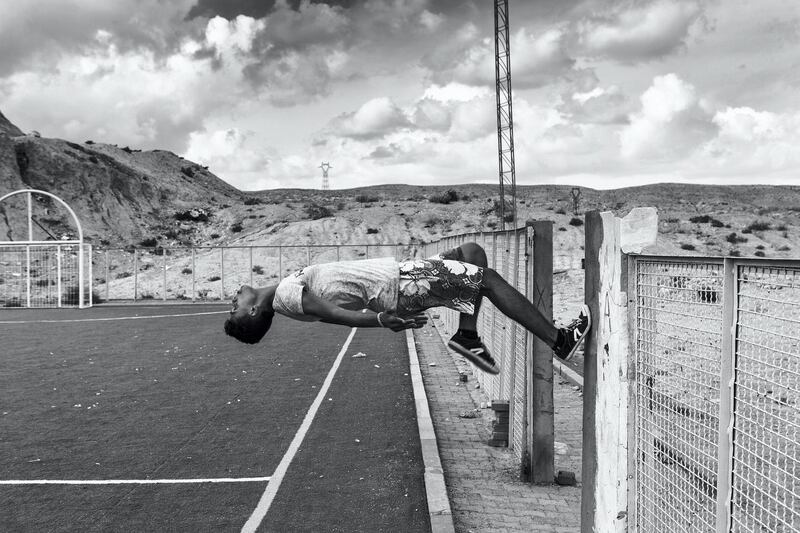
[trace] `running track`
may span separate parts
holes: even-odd
[[[252,527],[259,531],[430,531],[419,440],[405,335],[383,330],[300,323],[277,316],[269,336],[256,347],[240,344],[221,333],[222,306],[97,307],[86,311],[0,310],[0,531],[238,531]]]

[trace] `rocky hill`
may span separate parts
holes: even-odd
[[[26,135],[0,114],[0,195],[23,188],[41,189],[59,195],[78,213],[88,241],[100,246],[232,244],[417,243],[459,233],[498,229],[498,187],[493,184],[471,184],[452,187],[393,185],[331,191],[287,189],[247,193],[233,188],[207,169],[168,151],[143,151],[87,140],[81,143]],[[800,186],[700,186],[680,184],[662,184],[614,190],[581,189],[577,206],[573,201],[571,186],[518,186],[518,223],[534,218],[554,220],[554,246],[557,257],[581,257],[583,238],[582,214],[589,209],[611,210],[621,216],[636,206],[656,206],[660,213],[659,243],[653,252],[701,255],[762,255],[766,257],[800,257]],[[43,238],[58,238],[75,233],[66,212],[44,198],[35,198],[36,232]],[[0,239],[22,240],[26,235],[24,199],[17,197],[0,204]]]

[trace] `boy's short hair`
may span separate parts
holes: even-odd
[[[226,320],[224,324],[224,329],[226,334],[235,338],[241,342],[249,344],[255,344],[259,342],[269,330],[274,316],[274,313],[262,313],[257,316],[245,321],[241,321],[235,317],[231,317]]]

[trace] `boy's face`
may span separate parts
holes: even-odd
[[[231,317],[234,317],[239,320],[245,320],[249,317],[255,317],[258,312],[258,308],[255,304],[257,295],[254,289],[247,285],[242,285],[237,291],[232,300],[232,307],[230,313]]]

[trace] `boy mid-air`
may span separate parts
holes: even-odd
[[[427,259],[398,262],[392,258],[345,261],[308,266],[284,278],[279,284],[263,288],[241,287],[233,299],[233,306],[224,327],[226,333],[243,342],[253,344],[259,342],[269,329],[276,312],[301,321],[318,321],[355,327],[385,327],[397,332],[411,328],[420,328],[428,321],[422,311],[434,307],[443,306],[460,312],[459,329],[447,345],[486,372],[497,374],[501,370],[482,343],[477,331],[478,314],[483,296],[488,297],[497,309],[551,346],[556,356],[564,360],[570,359],[589,330],[591,322],[588,306],[583,305],[579,317],[566,327],[558,328],[543,316],[529,301],[494,270],[488,267],[484,250],[477,243],[465,243],[457,248]]]

